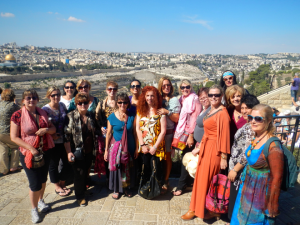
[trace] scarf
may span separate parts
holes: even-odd
[[[179,119],[174,136],[174,138],[178,138],[177,139],[181,137],[185,130],[186,125],[190,114],[194,112],[196,107],[195,100],[199,99],[198,98],[198,96],[194,93],[190,93],[190,95],[186,97],[182,96],[181,96],[179,100],[182,106],[181,111],[179,118]]]
[[[38,148],[40,143],[41,137],[34,134],[38,131],[38,127],[35,121],[32,117],[27,109],[26,109],[24,105],[21,109],[21,120],[20,127],[21,135],[21,139],[28,144],[32,145],[34,148]],[[20,151],[25,157],[24,161],[25,161],[26,166],[28,169],[32,168],[32,160],[33,156],[31,152],[27,149],[20,147]],[[43,147],[43,151],[47,151],[47,150],[52,148],[55,146],[52,138],[50,134],[46,133],[43,137],[45,141]],[[46,127],[48,127],[49,126],[48,121],[48,117],[45,111],[37,107],[35,108],[40,116],[40,119],[44,121],[46,123]],[[29,134],[25,131],[30,131],[31,134]]]

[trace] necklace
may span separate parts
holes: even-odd
[[[240,113],[236,110],[234,111],[236,118],[237,116],[238,120],[240,119],[242,114]]]
[[[267,134],[267,133],[254,144],[254,140],[257,138],[255,137],[254,136],[251,142],[249,151],[247,153],[248,158],[250,156],[252,151],[257,145]]]

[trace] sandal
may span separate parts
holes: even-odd
[[[10,171],[11,173],[18,172],[24,168],[21,166],[16,167],[18,168],[11,168]]]
[[[169,181],[168,180],[166,181],[165,182],[161,189],[161,195],[162,195],[166,194],[169,186]]]
[[[66,187],[61,188],[65,191],[65,193],[69,194],[68,195],[72,192],[71,189],[70,189]]]
[[[183,190],[180,190],[176,188],[172,191],[173,196],[178,196],[182,195],[187,186],[186,185],[181,189]],[[181,192],[178,194],[174,194],[177,192]]]
[[[63,191],[56,191],[55,189],[55,193],[60,196],[63,197],[65,197],[69,195],[69,192],[67,195],[66,193],[63,189]],[[63,194],[65,195],[62,195]]]
[[[115,191],[112,196],[113,199],[118,200],[119,198],[119,193],[115,193]],[[115,197],[114,198],[114,196],[115,196]]]
[[[133,197],[133,195],[131,191],[129,190],[125,190],[125,192],[124,193],[126,197],[131,198]]]

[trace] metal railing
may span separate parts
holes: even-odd
[[[298,167],[299,165],[300,167],[300,126],[299,128],[300,115],[291,115],[289,116],[280,116],[274,117],[274,122],[276,129],[275,134],[281,141],[283,145],[284,145],[292,152],[296,159]]]

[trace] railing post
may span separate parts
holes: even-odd
[[[299,120],[299,116],[297,116],[296,119],[294,130],[295,133],[294,133],[291,146],[291,151],[293,154],[294,150],[294,146],[296,141],[298,130]]]

